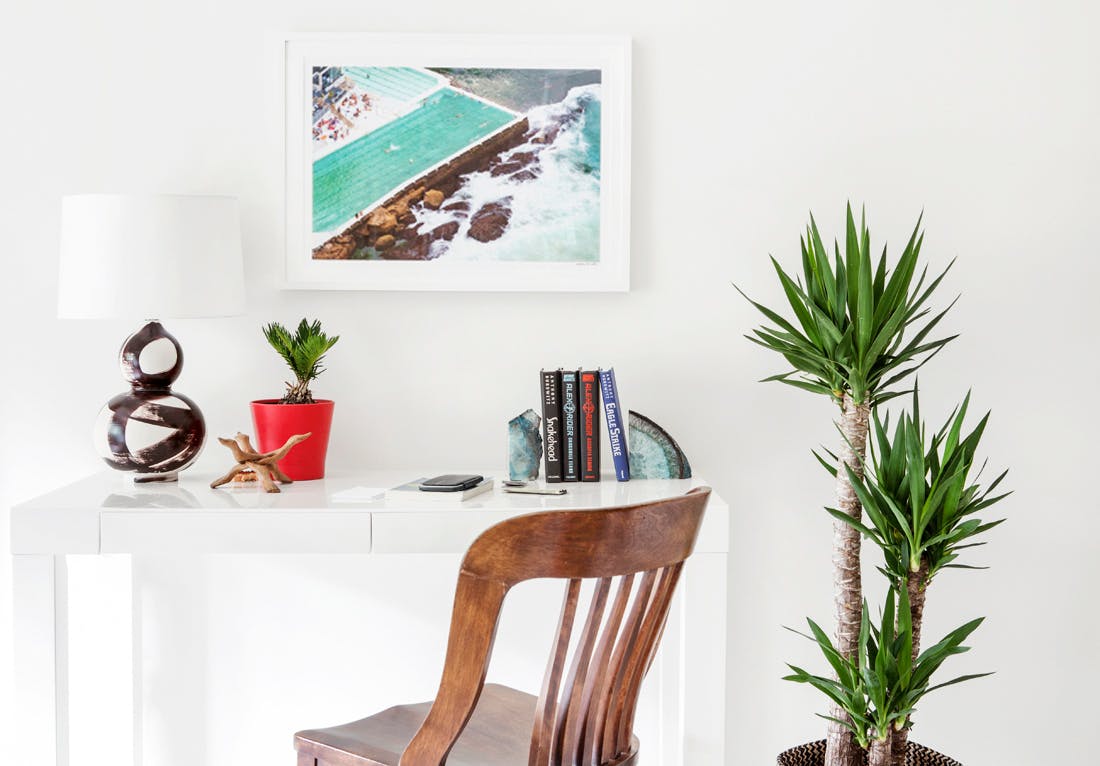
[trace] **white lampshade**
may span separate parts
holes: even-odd
[[[243,267],[237,199],[227,196],[90,194],[63,197],[62,206],[58,317],[74,319],[111,318],[151,319],[230,316],[245,313]]]

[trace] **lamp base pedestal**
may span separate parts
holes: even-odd
[[[163,474],[153,474],[137,473],[132,478],[133,484],[158,483],[177,482],[179,477],[178,472]]]

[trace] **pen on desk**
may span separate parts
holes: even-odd
[[[508,493],[527,494],[550,495],[558,496],[566,494],[566,488],[550,488],[503,486],[503,490]]]

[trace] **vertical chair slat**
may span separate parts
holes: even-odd
[[[618,710],[619,717],[617,739],[621,750],[629,747],[637,701],[642,682],[656,652],[682,568],[682,563],[663,569],[660,583],[655,590],[655,596],[641,628],[639,639],[636,645],[634,661],[629,664],[629,671],[625,678],[621,693],[625,703]]]
[[[591,663],[591,670],[586,681],[582,696],[585,719],[583,723],[583,740],[577,744],[582,748],[577,762],[583,766],[600,766],[603,723],[599,715],[600,701],[604,698],[610,683],[612,672],[611,657],[631,594],[635,575],[629,574],[621,578],[613,605]]]
[[[556,764],[568,764],[572,766],[577,762],[578,742],[582,733],[587,710],[587,703],[583,696],[583,690],[599,633],[613,578],[600,578],[596,583],[586,621],[576,647],[570,670],[563,688],[555,732],[552,762]]]
[[[601,722],[599,764],[607,763],[618,754],[617,730],[616,726],[619,717],[615,706],[621,701],[617,692],[621,686],[625,677],[627,660],[632,653],[637,639],[640,625],[651,600],[658,570],[654,569],[645,572],[639,585],[625,623],[618,639],[609,670],[609,684],[601,698],[598,709]]]
[[[550,766],[551,753],[558,692],[569,646],[582,583],[582,579],[570,579],[566,590],[558,626],[557,636],[548,663],[540,696],[537,705],[528,766]]]

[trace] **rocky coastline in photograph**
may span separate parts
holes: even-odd
[[[345,229],[313,250],[312,257],[319,260],[432,260],[447,251],[436,243],[451,243],[459,236],[485,243],[500,239],[508,229],[512,216],[512,198],[508,188],[535,181],[542,173],[540,155],[555,142],[561,131],[581,117],[576,111],[566,111],[534,127],[525,117],[440,167],[426,173],[362,216]],[[483,201],[473,210],[467,195],[458,194],[469,175],[481,172],[501,180],[501,197]]]

